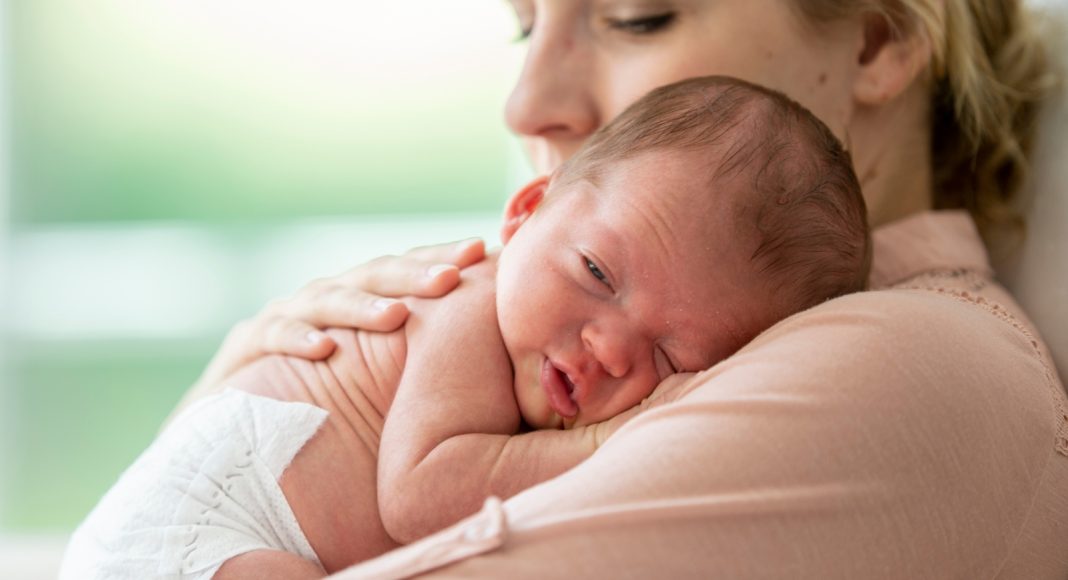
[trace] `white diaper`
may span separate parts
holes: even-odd
[[[159,578],[210,579],[225,560],[249,551],[263,549],[285,550],[317,563],[318,559],[302,531],[278,484],[279,477],[303,445],[315,434],[328,413],[312,405],[279,401],[230,389],[198,402],[180,415],[124,473],[74,533],[63,560],[60,579],[80,580],[93,578],[132,579]]]

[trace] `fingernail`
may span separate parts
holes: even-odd
[[[307,342],[313,344],[317,344],[321,342],[325,338],[323,334],[319,332],[315,331],[311,331],[307,333],[306,338]]]
[[[390,307],[398,302],[396,299],[381,298],[374,301],[373,305],[377,310],[381,311],[385,311]]]
[[[427,271],[427,276],[430,278],[435,278],[441,274],[447,271],[456,269],[456,266],[449,264],[440,264],[429,267]]]
[[[466,240],[465,240],[460,243],[458,249],[462,252],[482,242],[481,238],[471,238]]]

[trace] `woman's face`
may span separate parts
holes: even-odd
[[[858,19],[824,24],[817,29],[804,22],[790,0],[511,0],[529,49],[523,70],[506,106],[506,122],[522,139],[537,172],[548,173],[574,152],[589,135],[651,89],[686,78],[715,74],[734,76],[782,91],[814,112],[843,139],[853,113],[852,88],[863,43],[863,29]]]

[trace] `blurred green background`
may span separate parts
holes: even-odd
[[[4,187],[0,188],[0,332],[0,534],[70,531],[152,437],[183,391],[195,380],[231,324],[256,312],[269,298],[290,294],[313,277],[336,273],[374,256],[420,244],[475,235],[491,236],[504,195],[529,174],[500,113],[523,56],[510,7],[498,0],[282,1],[256,0],[9,0],[2,32],[6,78]]]

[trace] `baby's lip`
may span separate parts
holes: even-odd
[[[582,398],[585,393],[585,388],[580,375],[573,367],[562,361],[553,360],[551,364],[559,370],[562,375],[568,390],[571,400],[575,402],[576,406],[580,406]]]
[[[572,418],[578,413],[578,406],[574,397],[575,385],[569,376],[548,358],[545,358],[543,362],[540,381],[551,408],[559,415],[564,418]]]

